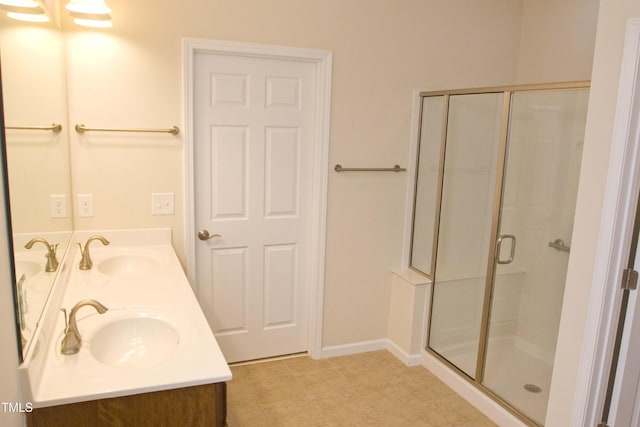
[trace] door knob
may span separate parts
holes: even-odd
[[[201,229],[197,234],[198,238],[203,241],[205,241],[211,239],[215,237],[223,237],[218,234],[214,234],[212,235],[205,229]]]

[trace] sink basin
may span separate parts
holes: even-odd
[[[97,326],[91,336],[87,337],[86,343],[93,357],[100,362],[106,365],[118,367],[137,366],[148,366],[161,363],[174,357],[183,351],[188,341],[188,328],[181,324],[180,320],[166,313],[149,311],[131,312],[126,311],[116,314],[115,319],[110,319],[105,323]]]
[[[40,272],[43,271],[43,267],[36,262],[27,260],[15,260],[15,267],[17,279],[19,280],[23,273],[27,279],[28,278],[34,276]]]
[[[97,269],[104,274],[113,275],[139,275],[148,273],[154,271],[158,266],[158,262],[154,258],[144,255],[129,254],[125,255],[119,255],[110,257],[100,262]]]

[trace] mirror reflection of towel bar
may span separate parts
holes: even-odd
[[[561,239],[557,239],[552,242],[547,243],[549,246],[560,251],[563,251],[569,253],[570,251],[570,247],[565,245],[565,242]]]
[[[334,168],[335,172],[365,172],[372,171],[393,172],[397,172],[406,171],[406,168],[402,168],[398,165],[396,165],[392,168],[343,168],[341,164],[336,164]]]
[[[6,129],[13,130],[40,130],[47,131],[60,132],[62,129],[62,124],[52,123],[51,125],[47,126],[6,126]]]

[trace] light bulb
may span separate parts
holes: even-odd
[[[10,18],[23,21],[34,22],[49,22],[50,20],[48,16],[44,13],[36,14],[30,13],[8,12],[7,15]]]
[[[0,0],[0,5],[12,7],[25,8],[38,8],[39,6],[38,2],[34,0]]]
[[[68,11],[79,13],[86,14],[108,14],[112,11],[106,4],[103,0],[72,0],[65,6]]]
[[[97,28],[110,28],[113,26],[111,21],[102,19],[101,20],[87,19],[79,18],[75,18],[73,23],[83,26]]]

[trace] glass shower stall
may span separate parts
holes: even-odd
[[[530,425],[543,425],[545,417],[570,248],[588,100],[588,82],[421,93],[422,105],[410,265],[433,279],[427,349]]]

